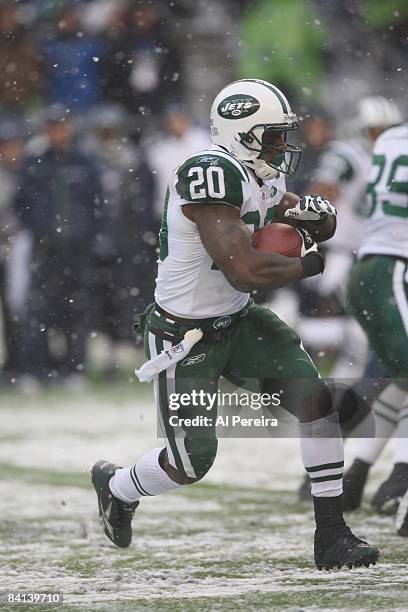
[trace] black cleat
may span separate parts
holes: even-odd
[[[329,570],[335,568],[341,569],[345,564],[349,569],[362,566],[369,567],[370,564],[375,564],[379,557],[379,550],[355,536],[347,525],[342,525],[335,529],[331,528],[317,528],[315,534],[314,551],[316,567],[320,570],[324,569]]]
[[[92,467],[91,474],[92,482],[97,495],[99,511],[99,516],[103,524],[105,535],[116,545],[120,547],[127,547],[131,544],[132,535],[131,522],[135,511],[139,504],[139,501],[129,504],[114,497],[111,492],[108,484],[115,472],[120,466],[101,460]]]
[[[397,512],[396,519],[396,527],[398,535],[404,537],[408,537],[408,490],[400,501]]]
[[[303,481],[298,490],[298,497],[300,502],[312,502],[311,487],[310,479],[308,474],[306,472],[306,474]]]
[[[381,514],[394,514],[397,512],[398,504],[408,489],[408,463],[396,463],[389,477],[381,485],[373,497],[371,502],[374,509]]]
[[[342,501],[343,511],[354,511],[360,507],[364,488],[366,483],[370,467],[370,464],[356,458],[351,466],[344,475],[343,482],[343,503]]]

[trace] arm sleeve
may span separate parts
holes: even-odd
[[[221,203],[240,209],[244,202],[243,189],[243,183],[250,180],[246,178],[245,171],[233,162],[219,156],[204,155],[189,159],[177,169],[176,189],[181,201],[181,205],[188,203],[207,204]]]

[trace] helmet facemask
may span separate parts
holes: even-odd
[[[241,132],[239,135],[239,143],[246,149],[251,152],[247,160],[242,159],[242,161],[251,168],[260,179],[270,179],[275,177],[281,172],[284,174],[293,175],[296,171],[300,162],[301,152],[300,148],[287,142],[287,131],[292,130],[297,128],[297,123],[294,122],[290,127],[286,124],[258,124],[254,126],[247,132]],[[269,153],[273,151],[274,155],[270,157]]]

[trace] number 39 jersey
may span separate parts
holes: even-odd
[[[358,258],[371,254],[380,254],[408,258],[408,122],[388,129],[380,135],[375,144],[367,189],[368,197],[368,218],[365,222],[364,229],[364,237],[358,252]]]
[[[156,302],[169,313],[181,317],[198,319],[233,314],[243,308],[248,300],[249,294],[242,293],[233,288],[208,254],[200,238],[196,224],[185,216],[182,209],[184,204],[200,204],[217,203],[239,209],[241,218],[247,225],[252,233],[273,219],[274,208],[281,200],[286,190],[284,177],[280,175],[276,178],[265,182],[260,186],[254,176],[236,159],[220,147],[214,146],[186,159],[173,173],[167,190],[160,234],[160,247],[155,296]]]

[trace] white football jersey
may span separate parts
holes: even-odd
[[[335,185],[339,188],[339,194],[334,203],[338,211],[336,232],[330,242],[330,248],[343,251],[354,252],[361,242],[364,217],[362,212],[365,204],[365,193],[371,158],[371,150],[366,140],[357,138],[346,141],[334,141],[330,142],[326,151],[321,154],[317,168],[313,176],[313,180]]]
[[[214,146],[189,157],[176,169],[171,177],[167,192],[160,234],[160,248],[155,296],[156,302],[169,313],[180,317],[197,319],[215,317],[235,313],[242,309],[248,301],[249,294],[235,290],[213,261],[202,244],[196,224],[187,218],[182,211],[182,205],[189,203],[203,204],[218,202],[222,205],[228,205],[239,209],[241,218],[253,232],[272,220],[276,207],[286,191],[285,179],[283,175],[259,185],[254,175],[234,157],[220,147]]]
[[[388,129],[380,135],[375,144],[367,189],[367,218],[364,225],[363,239],[357,256],[361,258],[369,254],[382,254],[408,258],[408,122]]]

